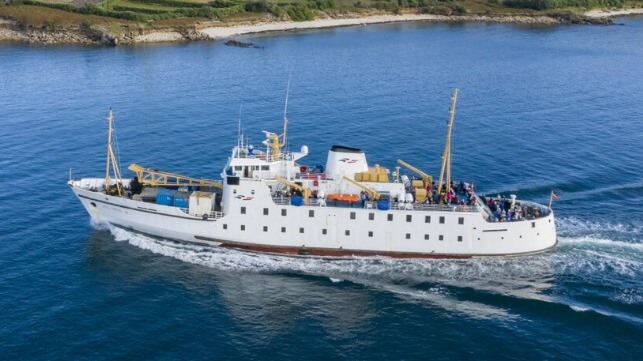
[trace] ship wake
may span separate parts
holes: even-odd
[[[499,318],[505,320],[519,319],[522,312],[516,301],[541,305],[564,307],[567,312],[593,312],[604,317],[614,318],[633,324],[643,325],[643,319],[634,315],[643,303],[643,246],[640,242],[640,227],[631,225],[597,224],[563,218],[558,226],[564,236],[559,237],[559,245],[555,250],[541,254],[521,257],[483,258],[460,260],[445,259],[413,260],[384,258],[356,258],[332,260],[313,258],[290,257],[246,252],[223,248],[189,244],[147,237],[114,227],[108,227],[117,241],[124,241],[145,250],[187,262],[223,271],[290,275],[325,279],[333,287],[345,287],[348,282],[371,290],[393,294],[405,302],[420,303],[448,312],[478,318]],[[619,232],[617,239],[604,237],[604,232]]]

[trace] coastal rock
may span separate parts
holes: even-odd
[[[248,43],[235,40],[228,40],[228,41],[224,43],[224,45],[229,46],[239,47],[244,48],[256,48],[258,49],[263,48],[252,43]]]
[[[606,17],[590,17],[585,15],[581,15],[569,12],[564,12],[560,13],[555,13],[551,15],[553,17],[557,19],[562,23],[569,24],[592,25],[609,25],[613,24],[612,18]]]

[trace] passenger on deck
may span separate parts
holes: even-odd
[[[458,184],[457,192],[459,193],[464,194],[466,190],[464,181],[460,181],[459,186]]]

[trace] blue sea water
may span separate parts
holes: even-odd
[[[0,45],[0,359],[368,359],[542,359],[615,360],[640,359],[643,339],[643,18],[622,18],[623,26],[573,26],[531,27],[479,24],[395,24],[247,37],[264,49],[242,49],[209,42],[112,48]],[[560,189],[562,198],[554,203],[560,244],[554,251],[529,257],[462,260],[416,260],[360,259],[333,261],[270,256],[175,243],[95,226],[66,185],[71,167],[74,177],[99,176],[104,172],[107,109],[114,108],[121,165],[133,163],[201,177],[217,177],[235,143],[239,118],[249,143],[260,144],[263,130],[279,131],[289,77],[289,143],[294,150],[305,143],[310,147],[309,164],[324,164],[327,149],[334,143],[364,148],[370,162],[393,168],[399,157],[436,175],[438,171],[452,89],[460,88],[454,132],[453,177],[474,182],[480,192],[511,194],[547,204],[550,189]]]

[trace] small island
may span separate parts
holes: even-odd
[[[643,0],[212,0],[0,0],[0,41],[49,44],[124,45],[143,43],[226,39],[243,34],[325,28],[405,21],[466,22],[484,22],[550,25],[557,24],[612,24],[611,17],[620,15],[643,14]]]

